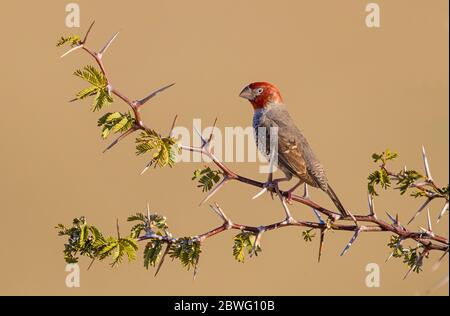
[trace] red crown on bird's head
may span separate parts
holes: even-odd
[[[283,101],[280,93],[277,87],[270,83],[266,82],[255,82],[248,85],[243,89],[239,95],[241,97],[249,100],[255,110],[260,109],[266,107],[270,104],[281,104]]]

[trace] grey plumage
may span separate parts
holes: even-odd
[[[308,142],[296,125],[283,104],[275,103],[277,104],[268,104],[264,107],[255,111],[253,119],[253,126],[255,129],[255,136],[259,149],[266,147],[264,154],[270,156],[270,128],[278,128],[278,166],[289,179],[296,177],[302,182],[314,187],[319,188],[328,194],[340,212],[345,215],[347,214],[342,204],[328,182],[323,166],[317,158]],[[261,130],[266,133],[261,135]],[[266,146],[261,146],[263,141]],[[258,128],[264,128],[263,130]]]

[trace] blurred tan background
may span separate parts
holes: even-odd
[[[317,264],[318,239],[305,244],[298,229],[285,229],[265,234],[262,241],[263,253],[241,264],[234,261],[231,252],[233,232],[222,234],[205,242],[196,281],[176,262],[167,261],[157,278],[143,268],[141,254],[137,262],[111,269],[106,262],[97,263],[87,272],[88,260],[81,260],[81,288],[66,288],[62,249],[64,240],[56,236],[55,223],[71,223],[72,218],[82,215],[108,233],[115,234],[115,219],[120,218],[123,232],[127,229],[126,217],[150,204],[152,210],[167,215],[173,233],[193,236],[221,223],[207,206],[197,207],[203,195],[191,180],[192,171],[202,165],[191,163],[179,164],[173,169],[157,169],[138,176],[148,158],[135,156],[133,140],[129,139],[105,155],[101,152],[109,142],[102,141],[96,121],[100,114],[90,112],[90,101],[67,103],[85,84],[70,73],[92,61],[85,53],[78,52],[63,59],[58,58],[64,50],[54,47],[60,35],[83,33],[94,18],[97,22],[90,36],[90,46],[98,50],[115,31],[121,32],[104,59],[113,84],[130,97],[137,98],[154,89],[170,82],[178,83],[145,106],[144,117],[148,124],[162,132],[168,130],[175,113],[180,116],[179,125],[191,127],[193,118],[202,118],[204,126],[219,117],[218,127],[251,125],[251,105],[237,96],[243,86],[252,81],[266,80],[278,85],[293,116],[326,167],[330,181],[346,206],[355,213],[366,212],[366,176],[374,167],[369,156],[388,147],[398,151],[401,156],[393,166],[422,169],[420,146],[426,144],[434,179],[443,186],[448,183],[449,144],[448,43],[448,1],[375,1],[381,6],[381,29],[368,29],[365,24],[365,5],[370,1],[155,1],[116,3],[109,1],[77,1],[81,9],[81,29],[70,29],[65,26],[65,6],[69,1],[49,2],[9,2],[1,11],[2,60],[1,171],[1,235],[0,294],[201,295],[422,295],[448,274],[448,260],[435,272],[431,267],[440,254],[434,253],[426,263],[424,273],[401,280],[408,269],[398,259],[385,263],[389,233],[363,234],[344,258],[339,256],[351,233],[328,233],[321,264]],[[255,225],[266,224],[282,218],[281,206],[267,196],[251,201],[257,189],[237,183],[225,186],[214,198],[234,221]],[[383,193],[375,202],[380,217],[387,210],[406,222],[421,203],[394,193]],[[381,266],[381,288],[365,287],[365,265],[372,262]],[[256,163],[232,163],[231,167],[243,174],[263,180]],[[311,210],[296,204],[291,210],[297,218],[312,218]],[[449,220],[447,216],[434,230],[447,237]],[[311,191],[313,199],[330,206],[327,196],[317,191]],[[434,220],[443,205],[433,203],[430,209]],[[410,227],[414,229],[426,222],[422,214]],[[448,284],[432,294],[448,295]],[[110,109],[126,109],[124,104],[116,102]]]

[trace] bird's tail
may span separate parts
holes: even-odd
[[[339,211],[343,216],[347,216],[348,214],[344,207],[340,201],[336,194],[333,190],[329,184],[327,187],[327,191],[326,191],[329,196]]]

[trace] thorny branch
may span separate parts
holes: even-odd
[[[220,217],[223,222],[220,226],[192,238],[202,243],[207,239],[228,230],[237,230],[254,233],[257,237],[256,246],[262,233],[290,226],[306,227],[320,231],[319,260],[322,254],[323,244],[325,233],[330,230],[337,231],[353,231],[354,235],[342,251],[341,255],[346,253],[362,232],[390,232],[398,236],[400,242],[409,239],[413,240],[422,246],[424,250],[417,259],[418,263],[433,250],[448,252],[449,242],[447,238],[435,234],[432,229],[428,210],[428,228],[418,232],[409,230],[399,222],[398,215],[394,217],[387,213],[390,223],[378,218],[375,211],[372,193],[368,197],[368,215],[351,215],[345,216],[324,207],[309,199],[306,186],[304,196],[292,195],[291,200],[312,208],[320,222],[303,221],[294,219],[290,214],[286,201],[288,193],[273,187],[267,188],[264,183],[235,173],[216,157],[211,149],[212,132],[210,136],[207,140],[198,132],[203,144],[199,147],[184,145],[179,145],[179,149],[199,153],[209,158],[213,164],[223,172],[223,179],[204,199],[201,204],[207,201],[227,183],[233,181],[239,182],[266,190],[279,196],[286,214],[286,219],[271,224],[257,227],[232,222],[225,214],[218,204],[211,205],[211,209]],[[115,95],[127,104],[131,109],[135,119],[132,127],[122,134],[107,147],[106,151],[137,130],[151,132],[151,129],[144,124],[140,110],[143,105],[157,94],[171,87],[174,83],[167,85],[152,92],[140,99],[132,100],[119,91],[110,81],[103,62],[103,56],[119,33],[114,35],[98,53],[86,46],[88,36],[94,23],[93,21],[84,37],[85,38],[60,57],[63,57],[76,50],[81,49],[93,57],[106,80],[108,93]],[[434,199],[445,199],[445,204],[439,216],[439,220],[447,210],[449,205],[448,196],[436,193],[437,186],[431,176],[428,159],[423,148],[423,158],[426,176],[426,181],[422,183],[411,183],[409,187],[421,190],[428,198],[408,224]],[[178,240],[169,234],[163,235],[154,233],[149,227],[143,236],[138,237],[138,241],[159,240],[167,244],[166,248],[157,268],[157,274],[172,244]],[[392,180],[401,180],[401,175],[389,171],[384,163],[380,166]],[[176,123],[175,117],[170,131],[172,131]],[[320,214],[326,217],[326,221],[322,220]],[[342,222],[352,222],[352,224],[346,224]],[[148,169],[148,164],[142,173]],[[408,273],[414,269],[413,265]]]

